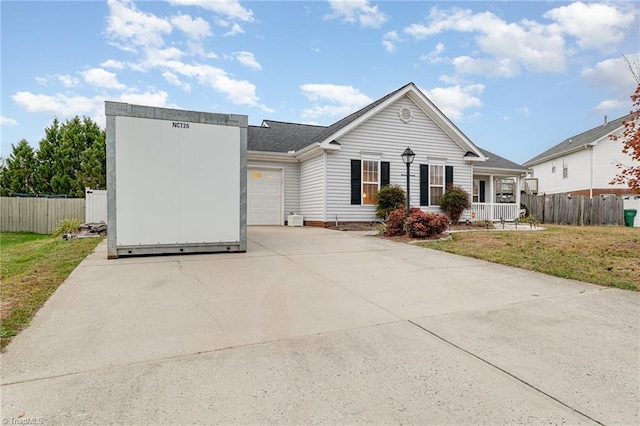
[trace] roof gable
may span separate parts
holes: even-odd
[[[623,122],[630,118],[630,114],[609,122],[568,138],[524,163],[524,166],[529,167],[564,155],[584,147],[589,144],[593,143],[613,133],[619,128],[623,127]]]
[[[325,146],[333,140],[342,136],[365,122],[371,117],[383,109],[392,104],[402,97],[406,95],[430,118],[457,144],[466,152],[470,152],[476,155],[483,162],[484,156],[481,150],[442,113],[412,82],[408,84],[370,104],[350,115],[329,126],[315,137],[312,142],[319,143]]]

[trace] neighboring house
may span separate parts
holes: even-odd
[[[523,164],[533,173],[531,177],[537,179],[539,194],[565,193],[573,195],[583,195],[591,197],[606,194],[612,194],[623,195],[632,193],[626,185],[611,185],[611,181],[619,172],[617,164],[631,165],[636,164],[630,157],[622,152],[622,142],[610,140],[609,135],[621,135],[624,129],[622,121],[629,120],[630,114],[614,120],[603,124],[580,134],[570,137]]]
[[[459,185],[473,196],[473,215],[475,219],[514,220],[519,213],[519,181],[527,169],[477,147],[414,85],[410,83],[329,126],[319,126],[264,120],[261,126],[248,126],[248,159],[247,216],[249,225],[283,225],[290,213],[302,215],[306,225],[328,226],[337,222],[369,222],[375,220],[376,192],[384,185],[397,184],[406,189],[406,165],[402,162],[401,154],[408,145],[416,154],[410,173],[410,204],[425,211],[440,212],[439,200],[448,184]]]

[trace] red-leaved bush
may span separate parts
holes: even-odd
[[[405,232],[404,227],[406,220],[406,209],[403,207],[397,209],[390,212],[386,223],[387,225],[386,230],[384,235],[387,237],[392,237],[404,235]]]
[[[407,235],[412,238],[423,238],[432,237],[444,233],[448,227],[448,217],[440,214],[423,212],[424,211],[419,210],[415,213],[412,208],[411,216],[408,218],[405,226]]]
[[[406,235],[412,238],[425,238],[435,236],[441,234],[447,230],[448,224],[448,217],[446,216],[433,213],[426,213],[418,208],[411,208],[410,216],[407,220],[405,207],[394,210],[389,214],[385,236],[390,237]]]

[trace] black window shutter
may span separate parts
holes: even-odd
[[[445,166],[445,190],[451,185],[453,185],[453,166]]]
[[[381,178],[380,182],[382,187],[386,186],[390,184],[390,162],[381,162]]]
[[[485,181],[479,181],[479,201],[480,203],[484,203],[485,201]]]
[[[361,203],[361,160],[355,160],[351,159],[351,204],[360,205]]]
[[[429,206],[429,166],[425,164],[420,164],[420,206]]]

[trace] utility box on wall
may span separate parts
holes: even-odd
[[[244,115],[208,113],[142,106],[115,102],[105,102],[107,151],[108,258],[131,255],[208,252],[246,252],[246,158],[248,117]]]

